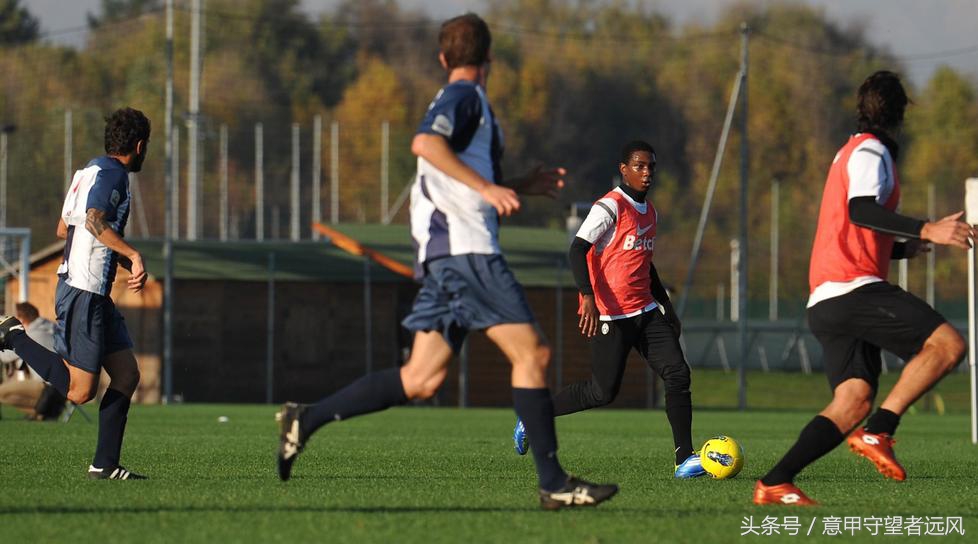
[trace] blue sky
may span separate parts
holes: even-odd
[[[974,33],[978,20],[978,0],[792,0],[821,8],[829,18],[843,25],[862,25],[873,43],[886,47],[903,59],[910,79],[917,84],[923,84],[938,66],[946,63],[978,81],[978,33]],[[86,24],[85,13],[100,10],[101,0],[27,0],[23,3],[40,19],[44,31],[53,33],[51,39],[67,43],[81,43],[85,32],[81,29]],[[720,11],[737,0],[645,0],[644,4],[666,15],[677,24],[700,22],[706,24],[713,22]],[[424,10],[434,17],[443,17],[470,10],[477,11],[486,4],[484,0],[399,0],[405,8]],[[313,14],[332,8],[338,0],[302,0],[306,10]],[[755,0],[756,3],[770,3],[777,0]],[[952,54],[954,50],[969,49],[969,51]]]

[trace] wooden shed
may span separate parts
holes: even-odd
[[[365,372],[401,365],[412,341],[399,323],[410,309],[417,287],[415,283],[374,264],[369,266],[369,289],[365,280],[365,259],[342,251],[327,242],[181,241],[174,243],[173,391],[178,400],[189,402],[265,402],[270,388],[272,401],[294,400],[311,402],[342,387]],[[590,351],[577,329],[577,293],[566,265],[567,235],[564,231],[509,227],[502,229],[501,240],[507,260],[522,284],[544,334],[554,345],[555,358],[550,370],[552,388],[589,377]],[[162,241],[138,240],[132,242],[142,253],[151,276],[143,293],[134,294],[125,290],[127,272],[120,270],[112,294],[132,334],[142,375],[137,401],[147,403],[160,402],[162,389],[162,302],[163,278]],[[460,390],[460,363],[454,361],[444,387],[433,403],[457,406],[463,398],[471,406],[511,406],[510,369],[504,357],[481,333],[472,334],[467,349],[465,391]],[[401,262],[411,263],[412,251],[407,226],[340,225],[342,232]],[[56,271],[61,259],[61,243],[33,255],[28,296],[44,316],[52,319]],[[646,365],[633,354],[616,407],[646,407],[651,401]],[[7,306],[12,306],[18,287],[16,277],[9,277],[6,286]],[[267,369],[270,337],[272,366],[271,381]],[[274,292],[273,313],[269,314],[269,294]],[[269,315],[273,316],[271,337],[269,333]]]

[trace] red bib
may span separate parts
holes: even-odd
[[[846,282],[865,276],[873,276],[886,280],[888,273],[895,236],[855,225],[850,220],[848,210],[848,197],[849,179],[847,167],[850,158],[856,147],[868,139],[875,138],[872,134],[865,133],[852,137],[839,152],[829,171],[823,194],[810,264],[809,282],[811,291],[825,282]],[[899,179],[894,167],[893,174],[893,189],[888,199],[882,206],[893,212],[898,206],[900,194]]]
[[[656,212],[652,203],[647,201],[645,213],[639,213],[630,199],[614,189],[602,198],[611,198],[617,203],[618,215],[616,226],[609,243],[601,250],[595,245],[588,254],[588,265],[597,307],[602,316],[620,316],[639,313],[655,301],[650,289],[650,267],[653,257],[656,232]]]

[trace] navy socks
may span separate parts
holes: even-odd
[[[130,404],[130,398],[117,390],[108,388],[102,398],[99,411],[98,442],[92,466],[99,468],[110,468],[119,466],[122,443]]]
[[[407,401],[400,375],[400,368],[392,368],[369,374],[355,381],[346,387],[313,405],[306,410],[300,422],[303,434],[308,436],[327,423],[344,419],[359,415],[380,411],[390,407],[403,404]]]
[[[62,396],[66,398],[70,379],[68,371],[60,355],[50,351],[33,340],[22,330],[11,330],[7,336],[7,342],[16,354],[44,380],[52,385]]]
[[[554,420],[554,409],[548,388],[513,388],[514,409],[525,426],[537,470],[540,488],[547,491],[555,491],[564,487],[568,477],[557,460],[557,441]]]

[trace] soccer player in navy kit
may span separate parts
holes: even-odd
[[[109,295],[119,264],[131,272],[126,287],[135,292],[141,291],[147,278],[140,253],[123,239],[131,202],[128,173],[140,171],[146,155],[150,134],[150,122],[141,111],[125,107],[106,117],[105,138],[105,155],[94,159],[74,175],[65,200],[57,229],[58,236],[65,239],[64,259],[58,270],[59,279],[55,302],[58,324],[55,336],[55,354],[29,338],[16,317],[0,316],[0,347],[14,350],[32,369],[72,402],[82,404],[95,397],[102,368],[109,374],[110,381],[100,404],[97,449],[87,475],[93,479],[146,479],[120,466],[119,461],[131,398],[139,382],[138,366],[132,351],[133,345],[124,321]]]
[[[623,147],[619,162],[622,183],[596,202],[582,224],[570,248],[568,256],[573,274],[580,293],[579,324],[582,334],[590,340],[592,377],[585,381],[572,384],[554,396],[554,415],[559,416],[609,404],[618,395],[629,352],[636,349],[665,383],[666,414],[672,428],[675,450],[674,476],[678,478],[691,478],[706,475],[698,456],[693,450],[691,438],[692,407],[690,387],[690,370],[679,342],[681,323],[659,278],[653,262],[658,215],[654,205],[646,199],[655,174],[656,158],[654,148],[645,141],[631,141]],[[522,456],[527,450],[528,433],[522,421],[517,421],[513,436],[515,451]]]
[[[500,166],[503,144],[499,128],[486,96],[485,85],[489,73],[491,36],[487,24],[473,13],[446,20],[439,33],[440,61],[448,73],[448,84],[436,95],[411,145],[418,158],[418,170],[411,194],[411,233],[417,250],[416,271],[423,284],[403,325],[415,333],[412,353],[405,366],[372,373],[310,407],[287,402],[279,413],[281,429],[278,463],[280,479],[289,480],[293,463],[313,432],[329,423],[377,411],[412,400],[432,398],[445,379],[448,364],[470,330],[484,330],[512,364],[511,380],[515,410],[530,432],[538,476],[540,505],[546,509],[596,505],[617,493],[617,485],[598,485],[568,475],[558,462],[551,396],[545,384],[551,351],[539,333],[521,287],[506,264],[498,245],[499,218],[519,211],[519,194],[554,194],[563,184],[563,170],[536,170],[521,178],[503,181]]]
[[[804,427],[794,445],[774,467],[754,485],[754,504],[810,505],[817,504],[792,482],[800,471],[845,441],[853,452],[870,460],[882,475],[901,482],[907,474],[893,453],[893,436],[903,413],[961,361],[965,347],[963,339],[945,319],[925,302],[886,281],[890,260],[917,256],[926,241],[968,249],[976,232],[960,219],[960,212],[936,221],[924,221],[895,213],[900,201],[900,183],[894,164],[899,149],[892,137],[901,126],[908,99],[897,74],[881,70],[868,77],[858,90],[858,132],[839,150],[831,166],[823,193],[809,271],[810,295],[806,311],[810,329],[822,345],[826,372],[834,399]],[[881,370],[881,349],[886,349],[907,361],[894,387],[862,428],[856,428],[872,410]],[[893,236],[905,237],[906,242],[896,243]]]

